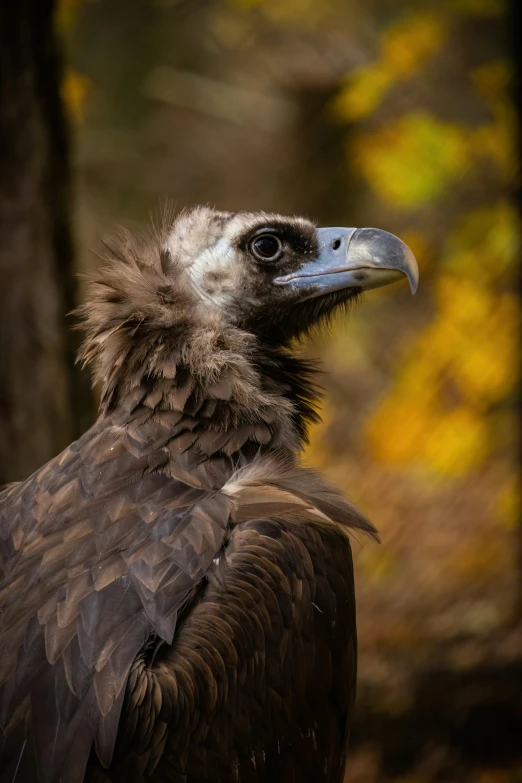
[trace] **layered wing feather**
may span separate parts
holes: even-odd
[[[180,620],[172,645],[156,649],[145,647],[133,663],[126,691],[114,761],[104,781],[143,783],[151,778],[158,783],[231,783],[239,780],[249,782],[338,783],[342,780],[347,737],[355,692],[356,660],[356,635],[352,561],[348,533],[355,528],[373,534],[373,528],[351,505],[313,473],[260,459],[251,467],[238,473],[223,488],[234,504],[230,536],[208,574],[197,600]],[[100,766],[93,760],[86,779],[99,781]]]
[[[27,780],[80,782],[93,741],[102,764],[110,764],[126,682],[134,659],[152,636],[171,643],[178,615],[208,571],[223,543],[231,506],[230,499],[205,487],[167,454],[161,443],[152,449],[116,427],[97,426],[25,482],[8,488],[0,498],[1,575],[0,587],[0,721],[6,736],[0,756],[0,781]],[[169,476],[162,472],[162,465],[169,459]]]

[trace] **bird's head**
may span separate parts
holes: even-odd
[[[176,268],[182,268],[198,298],[210,312],[218,312],[226,322],[253,334],[264,343],[281,346],[305,331],[337,306],[354,298],[362,291],[383,286],[406,277],[414,294],[418,280],[418,268],[413,254],[401,240],[388,232],[373,228],[319,228],[304,218],[265,213],[226,213],[207,208],[199,208],[183,214],[176,220],[168,234],[164,246]]]
[[[143,242],[126,234],[107,244],[110,253],[107,265],[93,274],[89,299],[79,310],[86,336],[79,358],[94,365],[95,379],[103,385],[102,403],[107,410],[124,398],[141,399],[140,390],[160,382],[168,389],[190,375],[195,383],[215,390],[225,376],[233,379],[231,397],[250,416],[253,407],[271,407],[277,397],[281,411],[287,396],[293,397],[288,410],[299,408],[299,400],[312,395],[303,380],[310,370],[287,350],[291,340],[307,331],[312,325],[366,289],[382,286],[406,276],[414,292],[419,276],[414,256],[402,241],[389,233],[375,229],[318,228],[306,219],[263,213],[228,213],[201,207],[182,213],[151,240]],[[266,392],[273,384],[288,391]],[[163,399],[158,390],[150,399]]]

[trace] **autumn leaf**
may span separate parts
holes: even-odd
[[[385,29],[382,35],[380,57],[366,67],[358,69],[349,75],[335,102],[335,111],[341,117],[350,121],[362,119],[376,109],[389,88],[399,80],[412,75],[421,67],[430,56],[439,50],[446,33],[446,27],[441,16],[424,12],[412,14]]]
[[[468,132],[459,126],[438,120],[435,116],[425,113],[413,113],[404,116],[380,129],[360,134],[354,149],[350,147],[350,156],[370,187],[393,206],[405,209],[417,209],[442,196],[445,190],[454,180],[463,175],[470,162],[468,148]]]

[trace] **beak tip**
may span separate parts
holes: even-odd
[[[405,254],[406,258],[405,272],[407,276],[412,296],[416,294],[418,288],[419,276],[418,264],[414,255],[409,248],[405,244],[406,252]]]
[[[371,268],[377,268],[393,270],[407,277],[412,295],[416,293],[419,280],[419,271],[416,259],[410,248],[398,237],[384,230],[372,228],[357,229],[350,241],[348,250],[357,262],[365,260]]]

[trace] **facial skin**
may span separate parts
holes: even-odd
[[[365,290],[385,285],[406,276],[414,294],[418,279],[417,265],[412,253],[397,237],[377,229],[330,228],[320,229],[304,218],[262,213],[227,213],[201,208],[179,216],[172,228],[165,245],[172,259],[185,270],[203,305],[240,329],[252,332],[265,343],[282,346],[307,329],[339,305],[348,302]]]

